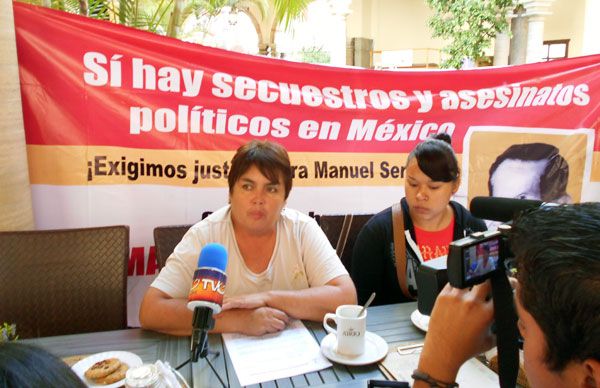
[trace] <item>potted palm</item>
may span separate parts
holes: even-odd
[[[3,342],[14,341],[18,339],[18,336],[16,332],[16,324],[9,324],[5,321],[0,328],[0,342]]]

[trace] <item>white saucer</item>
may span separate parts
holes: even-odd
[[[417,308],[416,310],[414,310],[410,317],[411,320],[414,325],[421,330],[427,332],[428,330],[428,326],[430,318],[430,316],[421,314],[418,310]]]
[[[365,334],[365,351],[363,354],[356,356],[348,356],[339,354],[335,351],[336,347],[336,335],[333,333],[328,334],[321,342],[321,351],[326,358],[339,364],[352,365],[365,365],[377,362],[386,356],[388,352],[388,345],[385,340],[376,334],[368,331]]]
[[[87,357],[81,360],[72,366],[72,369],[78,376],[89,387],[93,387],[114,388],[124,386],[124,379],[121,380],[112,384],[104,385],[95,384],[89,380],[85,378],[84,374],[87,369],[97,362],[109,358],[116,358],[127,364],[130,369],[138,367],[143,364],[142,359],[134,353],[123,351],[110,351],[106,352],[98,353]]]

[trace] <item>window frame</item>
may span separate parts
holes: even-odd
[[[544,54],[541,61],[546,62],[558,59],[568,58],[568,55],[570,39],[558,39],[556,40],[547,40],[543,41]],[[560,57],[550,57],[550,50],[553,45],[565,45],[565,52],[564,56]]]

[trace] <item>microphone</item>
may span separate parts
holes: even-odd
[[[198,261],[198,267],[194,274],[192,285],[188,298],[188,302],[187,307],[194,312],[192,323],[191,352],[193,362],[197,361],[199,357],[204,358],[208,352],[207,339],[208,341],[208,331],[214,328],[214,321],[213,314],[218,314],[221,310],[226,282],[227,251],[223,245],[216,243],[210,243],[203,247],[200,253]]]
[[[474,197],[470,204],[470,211],[472,215],[478,218],[503,222],[507,222],[512,220],[516,214],[522,211],[542,206],[544,202],[537,200],[521,199],[497,197]]]

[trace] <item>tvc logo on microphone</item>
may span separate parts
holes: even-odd
[[[195,271],[194,278],[190,292],[189,297],[190,300],[209,300],[217,303],[221,303],[225,290],[226,279],[226,275],[223,273],[210,268],[200,268]]]
[[[197,307],[207,307],[212,309],[215,314],[220,313],[223,300],[227,278],[226,272],[227,260],[227,253],[225,248],[221,244],[211,243],[202,248],[198,262],[198,267],[195,271],[190,291],[188,297],[188,308],[193,309]]]

